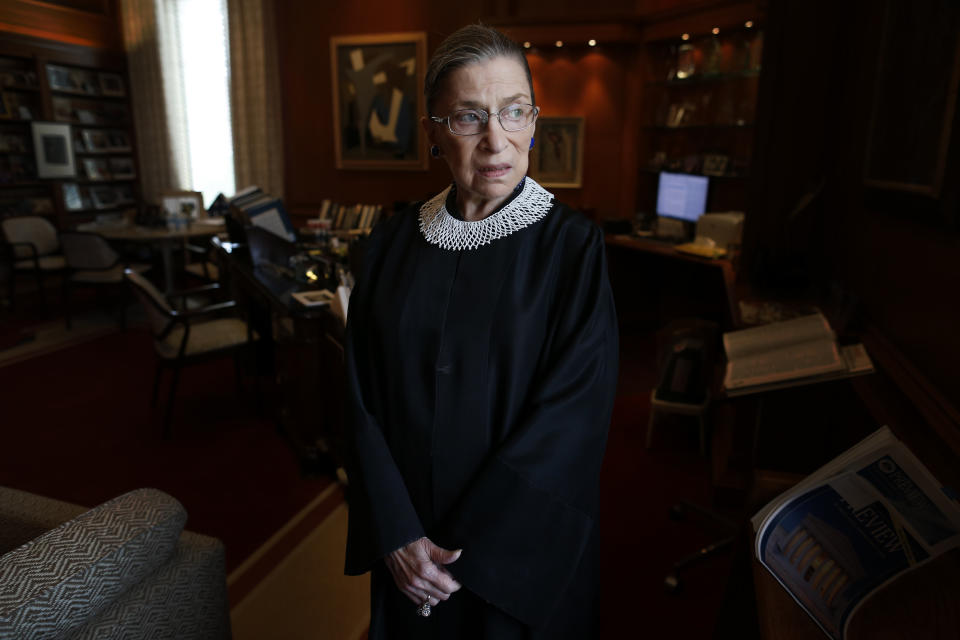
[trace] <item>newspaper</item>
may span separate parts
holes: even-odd
[[[844,639],[850,618],[870,595],[902,573],[927,562],[960,544],[960,506],[951,492],[941,486],[917,458],[885,426],[764,507],[751,521],[757,533],[755,551],[759,560],[831,638]]]

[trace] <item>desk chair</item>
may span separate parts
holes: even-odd
[[[657,333],[657,356],[659,375],[659,384],[651,393],[651,406],[646,439],[647,449],[651,446],[657,418],[662,414],[669,413],[696,417],[699,425],[699,451],[702,456],[706,451],[706,417],[711,397],[711,375],[716,359],[719,331],[718,324],[696,318],[674,320]],[[682,589],[681,573],[685,568],[733,547],[737,525],[719,513],[687,501],[681,501],[670,509],[670,519],[684,520],[690,515],[696,516],[700,524],[719,530],[720,537],[677,561],[664,580],[664,586],[669,592],[676,593]]]
[[[64,280],[64,311],[67,330],[72,327],[71,301],[73,289],[77,287],[111,288],[120,290],[119,315],[119,322],[121,329],[126,329],[126,299],[124,287],[124,270],[128,267],[139,274],[149,270],[150,266],[143,264],[124,265],[117,254],[102,236],[91,232],[66,232],[59,235],[68,272]]]
[[[246,321],[235,317],[216,317],[219,313],[236,309],[236,302],[232,300],[218,303],[196,310],[182,311],[175,309],[164,295],[151,283],[133,270],[127,269],[124,276],[146,311],[154,339],[154,348],[158,357],[152,393],[152,406],[156,406],[162,372],[166,367],[173,370],[163,422],[163,436],[168,439],[171,434],[171,418],[180,371],[185,366],[209,359],[230,355],[234,358],[238,395],[243,395],[240,354],[245,351],[252,357],[254,340],[258,337]],[[198,290],[209,291],[219,288],[216,284],[170,295],[184,298]]]
[[[46,301],[43,284],[46,275],[60,275],[66,267],[65,257],[59,254],[60,245],[55,227],[43,216],[11,216],[0,221],[0,234],[10,247],[12,273],[10,273],[8,295],[10,300],[11,308],[15,308],[15,284],[18,274],[33,275],[36,280],[42,308],[46,309]]]

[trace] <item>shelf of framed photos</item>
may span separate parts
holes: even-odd
[[[136,180],[137,174],[132,157],[128,156],[105,158],[99,154],[95,157],[79,157],[84,154],[78,154],[78,171],[82,169],[82,177],[79,181],[96,183],[111,182],[132,182]]]
[[[99,155],[132,153],[132,145],[127,131],[118,128],[102,129],[83,128],[75,132],[74,147],[76,155]]]
[[[40,103],[40,94],[0,89],[0,122],[28,122],[38,118],[43,112]]]
[[[761,69],[751,69],[742,71],[723,73],[718,73],[694,75],[683,78],[676,78],[668,80],[650,80],[645,83],[649,87],[679,87],[718,83],[723,83],[745,79],[756,79],[760,77]]]
[[[104,102],[98,99],[89,97],[80,98],[52,97],[52,103],[55,120],[80,127],[101,128],[105,127],[123,129],[128,129],[130,125],[129,109],[125,103]]]
[[[125,82],[121,73],[112,71],[107,71],[51,64],[47,64],[46,69],[48,84],[53,95],[114,100],[126,100]]]
[[[1,57],[0,62],[0,90],[10,90],[36,92],[40,91],[36,73],[33,69],[34,64],[33,60],[21,58],[13,58]]]
[[[38,182],[0,184],[0,215],[39,215],[54,216],[55,212],[53,200],[48,183]]]
[[[65,210],[70,214],[76,214],[122,210],[135,206],[136,200],[133,185],[118,185],[112,181],[97,182],[96,185],[78,181],[76,182],[66,182],[61,185],[61,190]]]

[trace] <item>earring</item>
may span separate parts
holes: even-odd
[[[440,156],[440,150],[438,146],[433,144],[430,148],[430,152],[431,156],[435,158],[439,158]]]
[[[536,138],[532,137],[531,138],[529,149],[532,150],[534,147],[535,139]]]

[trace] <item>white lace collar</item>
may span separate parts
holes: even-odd
[[[422,205],[420,209],[419,220],[421,233],[428,242],[447,250],[471,250],[507,236],[528,226],[545,217],[551,208],[554,196],[531,178],[526,177],[521,192],[498,211],[479,221],[462,221],[450,214],[445,205],[452,185]]]

